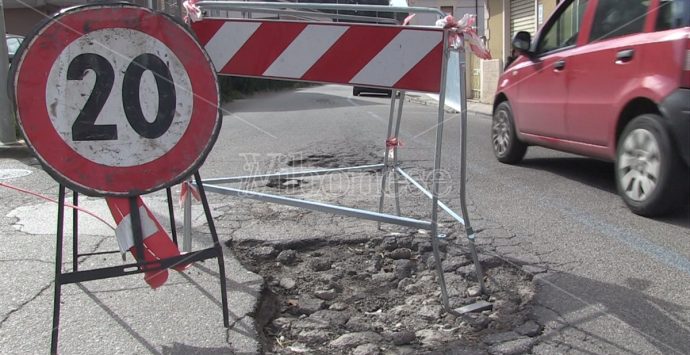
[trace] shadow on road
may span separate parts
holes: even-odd
[[[526,159],[518,166],[534,169],[543,170],[584,184],[612,194],[617,194],[615,183],[614,168],[612,163],[581,157],[559,157],[557,158],[538,158]]]
[[[632,348],[634,343],[627,343],[606,338],[606,332],[599,332],[606,326],[614,334],[617,327],[631,327],[650,344],[664,354],[690,354],[690,324],[687,319],[690,307],[679,305],[650,295],[645,292],[653,283],[645,279],[629,278],[625,280],[625,286],[615,285],[567,273],[554,273],[535,279],[539,290],[536,296],[538,303],[556,312],[544,312],[539,320],[545,324],[562,324],[562,327],[545,331],[544,337],[558,339],[560,330],[569,325],[585,333],[592,343],[601,344],[603,349],[619,353],[639,353],[639,349]],[[568,319],[566,326],[563,318]],[[573,344],[577,350],[577,344]]]
[[[546,171],[600,190],[617,196],[614,168],[613,163],[582,157],[555,157],[553,158],[536,158],[526,159],[517,166],[532,169]],[[666,216],[653,218],[656,221],[684,227],[690,228],[690,200],[684,207],[683,207]]]

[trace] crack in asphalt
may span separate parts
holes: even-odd
[[[2,259],[1,258],[0,263],[11,262],[34,262],[46,264],[54,264],[54,262],[52,261],[47,260],[35,259],[28,258],[26,259]]]
[[[20,311],[29,304],[35,300],[43,294],[43,293],[54,285],[54,279],[45,286],[41,288],[38,292],[28,299],[9,311],[0,321],[0,330],[12,315]],[[95,252],[105,241],[107,237],[101,237],[101,240],[97,242],[90,252]],[[51,262],[47,261],[32,259],[20,259],[19,261],[25,260],[30,261],[38,261],[36,262],[55,264],[55,261]],[[84,258],[77,264],[79,265],[83,264],[90,256]],[[0,262],[5,262],[11,260],[0,260]],[[63,261],[63,266],[65,263]]]
[[[21,310],[30,303],[37,299],[39,297],[54,284],[54,282],[50,282],[49,284],[40,289],[38,293],[37,293],[32,297],[24,302],[22,302],[19,306],[15,308],[10,310],[3,318],[0,322],[0,329],[2,329],[5,324],[9,319],[11,315]]]

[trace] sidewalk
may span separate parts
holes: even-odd
[[[407,92],[406,95],[406,100],[409,102],[414,102],[414,103],[432,106],[438,106],[438,99],[429,94],[416,92]],[[491,117],[493,108],[491,104],[482,103],[478,101],[468,100],[467,105],[468,112],[469,112],[486,116]],[[447,106],[445,110],[448,113],[457,113],[458,111],[453,108]]]
[[[22,151],[28,149],[28,148],[24,140],[19,140],[15,142],[7,144],[5,143],[0,142],[0,152],[7,152],[5,153]]]

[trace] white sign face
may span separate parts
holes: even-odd
[[[62,51],[50,70],[45,100],[50,121],[63,141],[81,156],[95,163],[113,167],[125,167],[138,166],[152,161],[164,155],[176,145],[187,130],[193,111],[193,94],[189,76],[177,56],[161,41],[143,32],[124,28],[110,28],[91,32],[75,40]]]

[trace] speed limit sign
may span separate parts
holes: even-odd
[[[73,189],[89,195],[116,196],[133,196],[156,190],[177,183],[198,169],[212,147],[220,129],[219,94],[215,70],[209,58],[185,25],[164,14],[130,4],[109,4],[77,7],[59,13],[34,31],[24,42],[12,65],[13,91],[17,119],[28,144],[47,170],[55,179]]]

